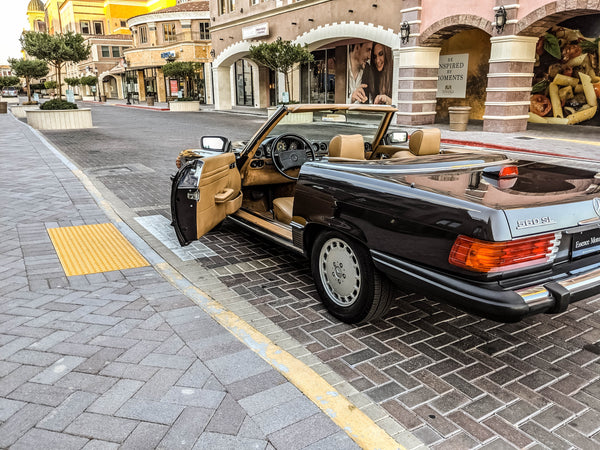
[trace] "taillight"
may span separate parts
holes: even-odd
[[[500,169],[498,176],[500,178],[510,178],[518,176],[519,172],[517,166],[505,166]]]
[[[461,235],[456,240],[450,252],[449,261],[453,265],[477,272],[487,273],[512,270],[550,262],[554,259],[560,243],[560,233],[554,233],[539,236],[503,242],[492,242],[480,240]]]

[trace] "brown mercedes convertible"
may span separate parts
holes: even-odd
[[[600,294],[600,173],[538,162],[512,159],[502,154],[455,147],[441,148],[438,129],[425,129],[414,132],[407,143],[406,133],[389,131],[396,110],[393,106],[357,105],[294,105],[279,108],[249,140],[233,144],[227,137],[209,136],[202,138],[202,149],[184,150],[178,157],[179,172],[173,178],[171,197],[173,223],[180,243],[184,246],[207,233],[226,218],[255,231],[258,238],[270,239],[303,253],[308,258],[319,295],[330,313],[348,323],[366,322],[384,314],[395,300],[395,286],[415,290],[473,313],[500,321],[517,321],[532,314],[562,312],[573,302]]]

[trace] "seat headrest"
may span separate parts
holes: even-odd
[[[352,159],[363,160],[365,159],[364,152],[365,150],[363,137],[359,134],[353,135],[337,135],[330,141],[329,148],[329,157],[338,157]]]
[[[441,133],[440,129],[434,128],[429,128],[427,129],[423,129],[417,130],[411,134],[409,142],[409,150],[414,154],[418,156],[437,154],[440,152]]]

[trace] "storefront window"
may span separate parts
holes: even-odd
[[[157,74],[155,68],[144,69],[144,84],[145,88],[146,96],[156,96],[157,88],[156,80]]]
[[[301,74],[301,101],[309,103],[335,103],[335,49],[327,49],[313,52],[314,60],[312,63],[306,64],[302,67]]]
[[[236,104],[240,106],[254,106],[253,85],[253,75],[252,66],[247,61],[240,59],[235,64],[236,94]]]

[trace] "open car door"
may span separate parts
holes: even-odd
[[[184,246],[204,235],[225,219],[227,215],[234,213],[240,208],[242,203],[241,182],[240,172],[237,168],[234,153],[219,153],[208,152],[201,158],[192,160],[182,167],[173,179],[171,194],[171,211],[173,223],[180,244]]]

